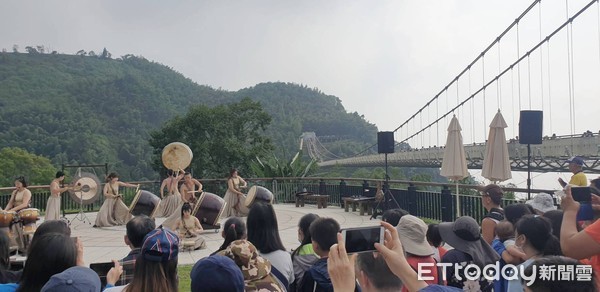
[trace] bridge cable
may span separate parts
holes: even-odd
[[[550,42],[548,42],[547,45],[547,59],[548,85],[548,89],[549,109],[549,119],[550,133],[554,134],[552,126],[553,126],[552,113],[552,102],[551,95],[552,97],[551,90],[551,86],[552,82],[551,81],[551,77],[550,72],[551,74],[550,65]]]
[[[540,90],[542,106],[542,111],[544,111],[544,88],[543,67],[543,47],[540,47],[540,82],[541,92]],[[542,39],[542,12],[541,5],[539,5],[539,14],[538,12],[539,18],[539,41],[543,40]]]
[[[567,50],[568,80],[569,103],[569,111],[570,131],[572,136],[574,135],[573,120],[573,100],[571,76],[572,72],[571,63],[571,46],[569,45],[570,39],[570,35],[568,26],[566,31],[567,43]],[[569,22],[569,11],[568,2],[569,1],[565,0],[567,22]],[[573,150],[573,141],[571,147],[571,153]]]
[[[530,57],[528,54],[527,59],[528,77],[528,100],[529,110],[533,109],[532,108],[531,97],[531,70],[530,61]]]
[[[486,110],[486,95],[485,76],[485,59],[483,55],[482,60],[482,84],[484,84],[483,91],[483,117],[484,123],[483,121],[484,127],[483,126],[484,132],[484,141],[488,140],[487,139],[487,126],[486,115],[487,117]]]
[[[517,77],[518,81],[517,86],[518,92],[519,110],[523,109],[522,108],[521,97],[521,75],[520,64],[517,64]],[[520,47],[519,40],[519,26],[517,23],[516,30],[516,35],[517,41],[516,39],[517,49],[517,56],[520,56],[520,52],[519,45]]]
[[[500,99],[501,93],[501,79],[498,79],[496,84],[497,86],[497,104],[499,111],[501,108],[501,97]],[[498,40],[498,46],[497,44],[498,50],[498,73],[502,72],[501,71],[501,51],[500,40]]]

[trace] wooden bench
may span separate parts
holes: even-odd
[[[352,211],[356,211],[356,210],[358,206],[359,210],[360,215],[364,215],[365,211],[366,211],[368,215],[372,215],[372,203],[376,201],[374,197],[344,197],[343,199],[345,212],[349,212],[349,207],[352,206]]]
[[[301,193],[297,193],[296,196],[295,201],[296,207],[304,207],[304,203],[308,200],[312,201],[312,200],[316,201],[316,202],[318,209],[325,208],[327,208],[329,195],[322,195],[316,194],[309,192],[303,192]]]

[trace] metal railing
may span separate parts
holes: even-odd
[[[314,178],[256,178],[246,179],[250,186],[255,185],[263,186],[272,191],[276,203],[295,203],[296,194],[305,191],[323,195],[329,195],[328,201],[330,205],[343,207],[343,197],[362,196],[372,197],[376,194],[377,185],[385,182],[381,180],[341,178],[312,177]],[[401,208],[405,209],[415,216],[441,221],[453,221],[456,216],[456,203],[455,184],[408,181],[390,180],[389,190],[392,196]],[[486,215],[479,195],[459,195],[461,215],[468,215],[479,221]],[[43,212],[45,211],[47,200],[50,195],[48,186],[29,186],[32,193],[31,207],[36,208]],[[203,179],[204,191],[223,196],[227,188],[226,179]],[[80,204],[67,193],[63,193],[61,198],[62,206],[66,213],[77,213],[80,209]],[[140,184],[140,189],[159,195],[160,181],[138,181],[129,183]],[[135,195],[135,188],[120,188],[125,204],[130,205]],[[101,193],[93,204],[83,206],[83,210],[87,212],[98,211],[104,200]],[[9,200],[11,191],[15,188],[0,188],[0,206],[5,207]],[[479,189],[474,185],[459,185],[460,192]],[[526,193],[526,189],[512,188],[506,188],[503,190],[518,193]],[[532,189],[532,193],[553,193],[553,190]],[[517,202],[519,200],[503,199],[503,206]]]

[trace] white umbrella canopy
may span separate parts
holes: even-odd
[[[505,133],[505,128],[507,128],[507,124],[499,110],[490,124],[490,130],[488,139],[486,143],[486,148],[482,170],[482,176],[493,182],[500,182],[512,178],[508,148]]]
[[[448,134],[440,174],[445,177],[451,180],[457,181],[456,186],[456,197],[457,217],[460,217],[460,211],[458,191],[458,181],[468,176],[469,175],[467,165],[465,152],[463,142],[461,131],[462,129],[456,116],[454,115],[448,128]]]

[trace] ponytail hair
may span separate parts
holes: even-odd
[[[218,251],[225,250],[229,246],[231,242],[237,240],[246,238],[246,226],[244,222],[240,218],[236,217],[232,217],[225,221],[223,232],[224,232],[224,241]]]
[[[313,222],[320,217],[317,214],[309,213],[301,217],[301,218],[298,224],[298,227],[302,232],[304,236],[302,241],[300,245],[292,254],[292,259],[293,259],[295,255],[299,252],[302,246],[312,243],[312,237],[310,233],[309,228],[312,222]]]
[[[15,181],[19,181],[23,186],[25,188],[27,187],[27,183],[24,176],[18,176],[20,177],[16,177],[15,180]]]
[[[516,231],[518,235],[524,235],[531,246],[534,248],[544,256],[562,255],[559,239],[552,234],[552,226],[550,221],[546,218],[540,216],[526,215],[519,220],[516,225]]]
[[[106,179],[106,182],[109,182],[114,178],[118,177],[118,174],[114,172],[113,172],[109,174]]]

